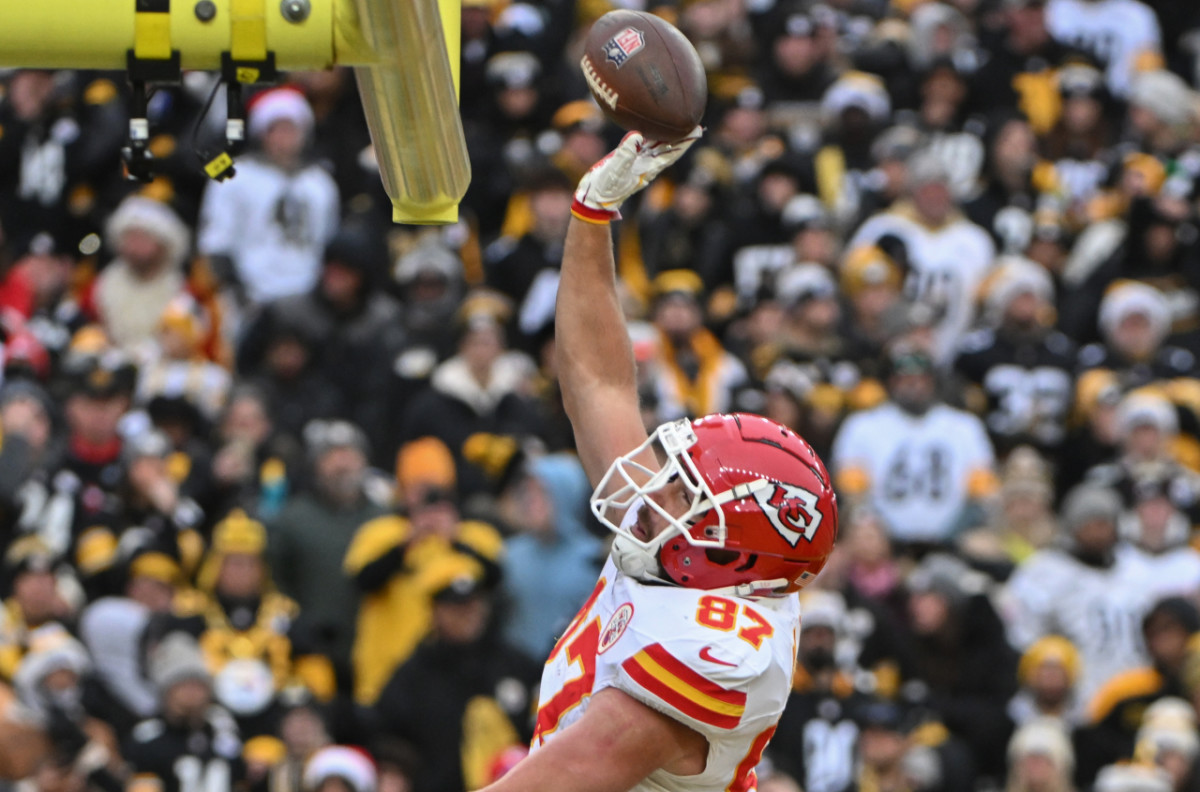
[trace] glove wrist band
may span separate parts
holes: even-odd
[[[577,198],[574,198],[571,208],[571,213],[577,218],[585,222],[602,225],[620,217],[619,212],[589,207]]]

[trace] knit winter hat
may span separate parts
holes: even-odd
[[[1077,528],[1093,520],[1105,519],[1115,523],[1122,510],[1121,498],[1113,489],[1086,483],[1076,487],[1067,494],[1061,510],[1061,515],[1063,526],[1069,534],[1073,534]]]
[[[1024,725],[1015,732],[1008,745],[1008,754],[1010,765],[1025,756],[1038,755],[1047,757],[1061,773],[1069,777],[1073,771],[1075,758],[1073,748],[1061,721],[1053,718],[1037,718]]]
[[[175,685],[187,680],[199,680],[211,685],[211,678],[198,643],[191,635],[179,631],[168,634],[152,652],[149,665],[149,677],[160,693],[164,694]]]
[[[1062,636],[1050,635],[1042,638],[1032,644],[1021,657],[1018,667],[1018,678],[1022,684],[1028,684],[1035,669],[1047,662],[1055,662],[1064,669],[1068,677],[1069,683],[1073,685],[1078,678],[1081,668],[1081,660],[1078,650],[1072,642]]]
[[[1140,73],[1134,78],[1131,87],[1130,104],[1148,111],[1165,123],[1173,126],[1187,124],[1192,120],[1195,108],[1196,95],[1180,77],[1164,69]]]

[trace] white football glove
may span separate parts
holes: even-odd
[[[678,160],[702,134],[702,127],[697,126],[689,135],[679,141],[646,141],[640,133],[633,132],[626,135],[616,149],[599,161],[583,176],[575,193],[573,212],[582,219],[594,222],[606,222],[617,216],[619,208],[624,201],[647,185],[664,170]]]

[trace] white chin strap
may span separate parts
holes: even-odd
[[[614,563],[620,571],[629,576],[642,581],[653,580],[663,580],[662,570],[655,554],[643,546],[624,535],[618,534],[614,539],[611,549],[611,553]]]
[[[664,574],[658,559],[659,550],[668,537],[665,532],[649,542],[638,541],[629,532],[636,520],[643,501],[638,497],[625,513],[611,546],[611,555],[616,566],[623,573],[640,581],[671,582]]]

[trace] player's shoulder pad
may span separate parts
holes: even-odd
[[[635,614],[629,625],[631,643],[639,647],[660,646],[657,654],[670,656],[697,674],[726,687],[744,686],[762,674],[772,662],[772,652],[761,640],[782,629],[770,609],[753,601],[718,595],[695,589],[660,589],[656,587],[645,589],[650,595],[634,602]],[[755,628],[752,641],[737,638],[739,631]],[[753,610],[755,617],[746,616],[745,609]]]
[[[139,743],[147,743],[154,740],[163,734],[165,730],[165,724],[161,719],[155,718],[142,721],[135,726],[131,733],[134,740]]]
[[[635,650],[621,662],[616,686],[627,694],[705,734],[718,734],[738,727],[747,719],[758,719],[774,706],[781,706],[790,685],[792,642],[796,627],[794,610],[778,610],[768,603],[722,596],[697,590],[680,590],[662,597],[663,607],[652,610],[648,619],[632,619],[629,627],[638,626],[629,640],[635,641]],[[776,642],[786,640],[789,650],[781,654]]]

